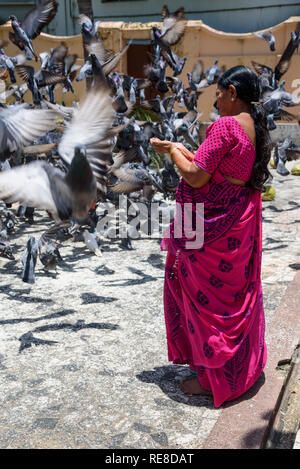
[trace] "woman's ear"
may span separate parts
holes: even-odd
[[[231,84],[228,89],[229,89],[230,97],[230,98],[233,102],[237,97],[237,94],[235,86]]]

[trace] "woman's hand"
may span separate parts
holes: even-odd
[[[158,152],[156,153],[163,154],[170,153],[173,142],[168,141],[164,141],[157,138],[151,138],[150,141],[150,143],[154,150]]]
[[[150,141],[151,146],[160,154],[164,154],[169,153],[174,149],[175,149],[179,150],[184,157],[189,161],[192,162],[194,159],[194,155],[188,150],[186,148],[182,143],[178,142],[163,141],[157,138],[151,138]]]
[[[173,149],[178,149],[181,153],[187,160],[191,162],[194,160],[194,156],[182,143],[178,142],[172,142],[172,146],[170,151]]]

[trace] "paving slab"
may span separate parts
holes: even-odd
[[[295,315],[298,279],[295,275],[300,265],[300,239],[299,235],[300,205],[299,178],[291,175],[283,178],[273,170],[276,193],[275,201],[263,202],[263,240],[262,279],[266,320],[266,337],[269,349],[268,363],[263,376],[256,388],[241,400],[215,410],[210,397],[199,396],[187,397],[179,390],[178,383],[181,378],[190,376],[191,372],[187,367],[168,363],[162,300],[165,253],[160,252],[158,239],[145,238],[133,241],[134,251],[122,251],[118,239],[103,243],[103,256],[99,258],[90,253],[81,242],[66,241],[60,251],[66,265],[58,269],[57,275],[46,275],[39,262],[36,272],[36,281],[34,285],[23,283],[20,277],[22,267],[20,259],[29,234],[38,236],[51,224],[44,212],[37,212],[35,225],[19,224],[11,242],[17,260],[11,261],[0,257],[0,298],[1,302],[0,335],[0,448],[40,448],[169,449],[184,448],[188,449],[230,447],[258,448],[283,381],[275,369],[279,359],[289,358],[290,350],[297,339],[299,320]],[[30,333],[36,339],[35,344],[29,341]],[[284,307],[277,309],[282,300]],[[237,435],[238,424],[242,433]]]

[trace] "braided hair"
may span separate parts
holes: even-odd
[[[251,105],[250,114],[254,121],[256,137],[256,158],[253,167],[250,179],[247,183],[247,186],[264,193],[266,189],[264,184],[273,177],[268,168],[268,164],[270,160],[272,146],[267,124],[267,117],[265,111],[259,102],[260,92],[259,80],[255,72],[250,68],[246,66],[236,66],[229,69],[219,78],[217,83],[219,87],[227,90],[231,84],[236,88],[237,96],[240,100]]]

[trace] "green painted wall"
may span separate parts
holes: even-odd
[[[178,0],[168,1],[150,0],[93,0],[93,6],[95,19],[106,21],[139,21],[143,22],[160,21],[160,14],[162,6],[167,3],[171,12],[184,5],[186,12],[186,18],[192,20],[200,19],[206,24],[216,29],[228,32],[243,33],[264,29],[277,24],[292,16],[300,16],[300,2],[293,0]],[[78,13],[77,0],[57,0],[59,4],[58,13],[56,17],[45,31],[51,34],[62,35],[79,34],[79,28],[77,22]],[[41,0],[23,0],[0,1],[0,13],[1,23],[5,22],[12,13],[20,19],[37,3],[41,3]]]

